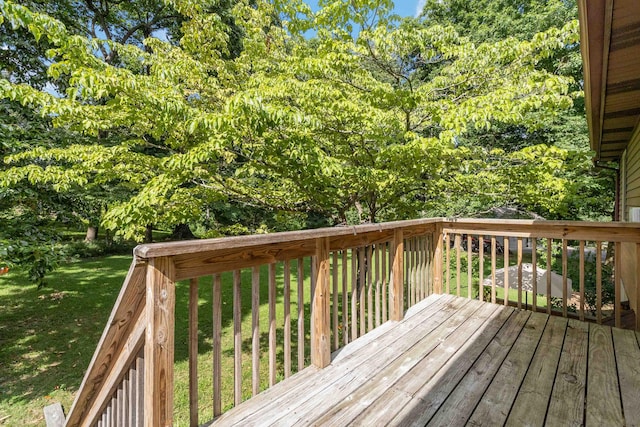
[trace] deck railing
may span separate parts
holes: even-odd
[[[640,277],[636,251],[624,255],[623,244],[634,250],[640,249],[640,229],[627,224],[530,221],[425,219],[421,220],[229,238],[137,246],[134,260],[67,420],[67,425],[132,426],[173,425],[174,396],[188,396],[190,425],[198,425],[308,366],[325,367],[331,362],[331,353],[390,320],[400,320],[407,309],[432,293],[444,292],[537,310],[602,322],[612,315],[619,326],[620,322],[622,265],[633,274],[625,282],[632,307],[636,307],[635,277]],[[535,274],[542,257],[549,270],[559,267],[564,289],[561,298],[551,298],[551,282],[533,283],[530,305],[523,280],[523,267],[529,260]],[[174,362],[178,359],[188,360],[188,384],[175,391]],[[500,266],[515,266],[518,273],[515,285],[509,283],[509,275],[500,286],[495,274]],[[577,293],[567,287],[569,276],[578,274]],[[175,313],[186,313],[183,320]],[[614,296],[609,296],[611,281]]]

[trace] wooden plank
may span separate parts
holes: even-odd
[[[624,417],[624,421],[627,426],[636,426],[640,425],[640,391],[640,365],[638,362],[640,359],[640,349],[635,335],[633,331],[614,328],[612,330],[617,368],[617,375],[619,379],[620,392]]]
[[[195,427],[199,425],[198,418],[198,278],[190,279],[189,293],[188,314],[189,329],[188,331],[189,337],[189,402],[190,426]]]
[[[585,314],[585,253],[585,242],[581,240],[579,243],[579,293],[580,297],[579,312],[580,320],[584,322]],[[597,257],[601,255],[596,254]]]
[[[242,320],[241,295],[241,270],[234,270],[233,275],[233,319],[234,341],[234,405],[239,405],[242,401],[242,332],[241,328]]]
[[[561,353],[568,320],[557,316],[549,316],[549,319],[520,389],[514,402],[505,425],[509,427],[519,427],[524,425],[535,426],[543,426],[555,378],[557,368]]]
[[[461,425],[467,422],[475,406],[479,401],[516,340],[529,317],[531,313],[524,311],[516,313],[515,321],[505,324],[498,337],[489,344],[483,353],[466,373],[456,387],[437,410],[431,419],[425,417],[433,412],[428,410],[415,422],[410,423],[410,425],[423,425],[426,418],[431,425],[441,425],[450,424]]]
[[[522,252],[523,248],[523,242],[520,236],[517,241],[517,265],[518,275],[517,294],[518,292],[517,299],[517,308],[520,309],[522,308],[522,293],[523,273],[522,260],[523,256]]]
[[[533,237],[531,241],[532,249],[532,311],[537,313],[537,297],[538,293],[537,258],[537,239]]]
[[[329,242],[328,238],[324,238],[316,240],[316,256],[317,264],[315,292],[312,297],[312,320],[311,363],[318,368],[323,368],[329,365],[331,361],[330,340],[331,335],[329,305],[330,300],[329,285],[330,266],[329,253]]]
[[[387,273],[387,265],[390,265],[389,260],[389,253],[387,249],[387,244],[386,242],[382,244],[382,266],[381,270],[382,278],[382,323],[387,322],[388,318],[388,300],[387,296],[389,293],[389,285]]]
[[[504,424],[527,372],[528,368],[547,323],[548,314],[532,313],[514,345],[495,375],[495,379],[487,389],[478,405],[475,409],[469,421],[470,425],[500,425]]]
[[[404,314],[404,298],[403,291],[404,285],[403,270],[403,259],[404,247],[402,230],[396,230],[394,233],[394,237],[392,245],[392,261],[390,287],[390,304],[391,308],[390,319],[398,321],[401,320]]]
[[[472,280],[473,276],[472,271],[472,239],[471,235],[467,235],[467,279],[467,296],[470,300],[472,297]]]
[[[602,242],[598,241],[596,244],[596,313],[597,323],[600,324],[602,323],[602,260],[601,256],[602,252]]]
[[[288,420],[286,424],[292,424],[294,420],[286,418],[289,411],[311,399],[310,405],[318,405],[317,400],[313,400],[314,393],[322,390],[337,379],[354,378],[358,367],[370,361],[380,363],[410,345],[410,337],[422,334],[426,335],[440,323],[454,314],[456,310],[466,304],[468,300],[456,300],[448,295],[435,295],[419,305],[420,310],[410,315],[402,322],[388,322],[363,337],[356,340],[338,351],[334,363],[322,370],[313,366],[261,393],[243,408],[235,408],[222,415],[217,421],[223,425],[264,425],[275,421],[277,416]],[[394,330],[393,335],[387,332]],[[368,351],[358,351],[364,348]]]
[[[358,336],[363,336],[366,332],[366,275],[365,252],[366,248],[358,248],[358,274],[359,316],[359,332]]]
[[[221,339],[222,327],[222,304],[221,281],[221,276],[218,274],[213,276],[212,303],[212,337],[213,367],[212,372],[213,378],[212,382],[213,388],[213,414],[214,418],[222,413],[221,395],[222,389],[222,382],[221,378],[222,374],[222,343]]]
[[[491,235],[491,277],[492,281],[491,296],[491,302],[495,304],[496,302],[496,237]]]
[[[173,425],[173,389],[175,309],[175,273],[172,259],[162,257],[150,260],[148,265],[146,283],[147,288],[146,309],[146,317],[147,321],[145,343],[145,397],[144,402],[145,426]]]
[[[353,392],[346,391],[347,384],[340,384],[340,392],[348,395],[348,399],[343,399],[338,401],[322,414],[317,411],[307,414],[302,420],[303,424],[328,425],[353,425],[353,419],[364,412],[371,413],[374,418],[375,409],[371,408],[371,403],[381,398],[391,385],[402,379],[417,367],[426,358],[431,361],[434,356],[434,352],[444,353],[445,357],[438,360],[443,365],[448,359],[449,351],[442,351],[443,342],[449,344],[452,340],[453,334],[464,335],[471,335],[477,329],[469,324],[482,325],[496,310],[496,306],[488,306],[474,302],[466,305],[448,319],[442,323],[428,335],[417,340],[413,346],[382,368],[371,366],[372,375],[370,379],[360,387],[353,387]],[[374,422],[369,418],[368,425],[380,425],[379,419]],[[464,343],[458,340],[459,346]],[[418,376],[425,374],[421,372]]]
[[[546,274],[546,285],[547,313],[551,315],[551,274]],[[553,243],[553,239],[547,237],[547,250],[546,269],[547,273],[551,271],[552,249]]]
[[[102,387],[96,395],[92,405],[88,407],[85,418],[82,422],[91,424],[96,422],[104,411],[106,406],[115,392],[129,368],[139,353],[143,348],[144,343],[145,331],[147,324],[147,317],[145,313],[140,313],[129,336],[123,345],[121,350],[111,361],[112,368],[104,379]]]
[[[439,223],[436,229],[432,235],[432,244],[433,256],[432,265],[433,289],[433,293],[439,294],[443,293],[443,280],[442,276],[443,272],[443,234]]]
[[[455,365],[455,369],[466,370],[494,337],[500,328],[513,312],[511,308],[506,309],[492,304],[483,304],[478,314],[471,317],[426,357],[422,357],[417,364],[398,381],[393,384],[387,384],[388,388],[382,395],[373,401],[354,419],[348,424],[353,425],[396,425],[410,422],[413,408],[411,401],[424,402],[420,397],[428,395],[430,379],[435,376],[447,371],[446,367]],[[418,408],[415,412],[421,412]]]
[[[505,236],[503,242],[504,254],[503,252],[504,258],[504,272],[505,272],[503,276],[504,280],[504,291],[503,289],[504,295],[503,302],[505,306],[509,304],[509,276],[508,272],[509,264],[509,238]]]
[[[46,406],[43,409],[46,427],[63,427],[65,422],[65,418],[62,406],[59,402]]]
[[[252,269],[252,299],[251,303],[252,309],[252,366],[252,395],[254,396],[260,392],[260,330],[259,324],[260,316],[260,267],[255,265]]]
[[[614,272],[614,306],[615,326],[619,328],[621,325],[621,288],[622,290],[621,281],[621,275],[619,270]],[[614,266],[621,266],[621,243],[616,241],[614,251]]]
[[[637,314],[640,313],[640,244],[636,244],[635,277],[636,275],[635,292],[635,327],[636,331],[640,331],[640,315]],[[634,304],[632,300],[632,309]]]
[[[287,404],[278,403],[274,405],[275,413],[269,414],[262,414],[261,422],[265,424],[310,425],[325,412],[326,408],[335,407],[345,400],[345,396],[351,396],[358,390],[370,384],[378,371],[385,369],[388,378],[401,368],[397,366],[410,365],[412,360],[415,364],[415,357],[402,357],[406,352],[415,347],[414,343],[423,341],[428,336],[435,336],[430,345],[435,346],[439,345],[438,333],[451,333],[449,329],[463,321],[469,315],[462,315],[462,312],[467,313],[466,306],[477,307],[478,303],[465,299],[451,302],[451,306],[457,306],[453,311],[449,311],[450,307],[444,307],[433,317],[434,321],[422,323],[420,328],[413,327],[401,340],[396,339],[396,343],[392,348],[382,349],[376,352],[362,352],[368,355],[369,362],[359,369],[355,369],[351,366],[346,367],[342,365],[341,369],[347,369],[345,373],[339,374],[334,370],[323,370],[328,374],[332,374],[331,379],[322,381],[317,377],[317,386],[313,387],[312,396],[291,395],[292,401]],[[323,395],[323,402],[321,406],[313,396]]]
[[[449,294],[451,293],[450,288],[450,238],[450,234],[447,233],[445,236],[446,240],[445,249],[445,255],[446,284],[446,293]]]
[[[374,326],[374,322],[373,291],[373,282],[372,278],[373,266],[373,258],[372,247],[370,244],[366,249],[366,256],[367,290],[367,307],[366,311],[367,321],[367,331],[372,330]]]
[[[479,301],[484,301],[484,236],[479,236],[479,272],[478,270],[479,278]]]
[[[332,255],[332,264],[331,268],[332,276],[332,291],[331,295],[332,315],[333,324],[332,327],[332,333],[333,341],[332,350],[336,350],[339,346],[339,335],[338,312],[339,304],[338,281],[338,254],[335,250]]]
[[[268,312],[269,320],[268,353],[269,375],[269,386],[273,386],[276,382],[276,374],[277,376],[276,365],[277,339],[276,334],[276,264],[273,263],[268,265]]]
[[[301,371],[305,366],[305,326],[304,303],[304,262],[302,258],[297,259],[297,307],[298,311],[297,316],[297,322],[298,332],[297,336],[298,342],[297,341],[298,355],[298,371]]]
[[[342,274],[342,312],[343,344],[347,345],[349,341],[349,333],[348,312],[349,308],[348,301],[348,282],[347,259],[347,251],[343,249],[342,254],[341,272]]]
[[[568,250],[567,245],[568,243],[566,239],[563,239],[562,242],[562,297],[562,307],[563,317],[567,317],[568,309],[567,311],[568,299],[568,294],[567,290],[568,282]]]
[[[194,241],[181,241],[147,244],[140,245],[135,248],[134,253],[137,257],[146,258],[165,256],[173,256],[217,251],[221,250],[250,247],[271,244],[298,242],[313,242],[318,238],[328,237],[334,239],[338,237],[346,238],[366,234],[385,234],[388,230],[407,229],[407,235],[422,234],[433,230],[441,218],[409,220],[342,227],[330,227],[317,229],[274,233],[198,240]],[[333,247],[329,250],[340,249],[345,249]],[[590,224],[588,223],[575,223],[579,224]]]
[[[144,426],[144,377],[145,373],[144,364],[144,349],[141,349],[136,358],[136,386],[135,403],[136,411],[135,415],[136,421],[135,426],[140,427]]]
[[[68,415],[67,425],[76,426],[85,418],[88,410],[94,403],[95,397],[102,387],[107,374],[110,369],[109,363],[121,349],[135,324],[146,303],[146,290],[145,286],[146,264],[134,261],[130,267],[100,339]]]
[[[284,297],[284,375],[285,379],[291,377],[291,311],[291,295],[290,264],[289,260],[285,260],[283,268],[284,284],[284,291],[283,289]]]
[[[546,421],[546,426],[584,425],[584,410],[586,379],[587,358],[588,342],[588,324],[573,319],[569,319],[562,351],[550,400]]]
[[[460,234],[456,234],[455,239],[456,263],[456,295],[459,296],[461,295],[461,238]]]
[[[611,328],[600,325],[590,325],[589,332],[589,342],[586,405],[586,417],[585,421],[587,426],[605,426],[624,425],[624,420],[622,415],[621,400],[618,381],[618,374],[616,365]]]
[[[374,250],[375,254],[375,279],[374,277],[375,285],[375,327],[379,327],[381,323],[381,291],[380,272],[381,254],[380,245],[376,245]]]
[[[359,289],[357,285],[357,265],[358,251],[356,248],[352,248],[351,251],[351,340],[353,341],[357,339],[359,335],[358,332],[358,322],[357,324],[358,314],[357,305]]]

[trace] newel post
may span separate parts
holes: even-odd
[[[635,280],[635,305],[636,309],[635,316],[635,327],[636,331],[640,331],[640,243],[636,243],[636,267]],[[617,270],[622,268],[615,264],[616,273],[617,275]]]
[[[173,260],[169,257],[150,258],[147,269],[146,284],[146,330],[144,352],[145,365],[144,374],[144,418],[146,427],[169,426],[173,425],[174,361],[175,298],[175,272]]]
[[[397,321],[402,320],[404,313],[404,297],[403,293],[404,289],[404,253],[403,232],[402,228],[394,230],[394,235],[392,243],[392,258],[390,300],[390,319]]]
[[[316,261],[315,265],[316,271],[315,278],[316,280],[314,294],[312,295],[311,344],[311,363],[317,367],[323,368],[329,365],[331,361],[330,340],[331,336],[330,323],[330,291],[329,287],[330,265],[330,253],[329,238],[318,238],[316,241],[316,249],[315,253]]]
[[[432,268],[433,270],[433,293],[438,294],[442,294],[443,261],[443,227],[441,223],[437,223],[434,233],[433,246],[434,255]]]

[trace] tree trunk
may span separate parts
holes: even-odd
[[[179,224],[174,227],[171,237],[172,240],[188,240],[196,238],[190,229],[189,224]]]
[[[153,225],[151,224],[147,224],[149,225],[146,225],[145,235],[144,239],[144,243],[152,243],[153,241]]]
[[[85,238],[85,242],[91,242],[95,241],[98,237],[98,226],[90,225],[87,229]]]

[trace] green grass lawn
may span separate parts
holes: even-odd
[[[131,255],[117,255],[80,261],[63,266],[49,277],[47,289],[38,290],[16,270],[0,277],[0,426],[44,425],[42,407],[60,401],[68,412],[109,316],[131,261]],[[207,276],[199,281],[199,379],[200,422],[212,419],[212,278]],[[179,282],[176,291],[175,382],[175,425],[188,425],[188,282]],[[223,323],[222,346],[222,405],[225,410],[233,404],[233,374],[232,273],[224,273],[222,277]],[[246,269],[242,273],[243,398],[251,397],[251,270]],[[260,332],[261,338],[260,389],[268,387],[268,268],[264,265],[261,269],[260,316]],[[277,323],[277,377],[280,381],[284,375],[284,325],[283,264],[278,262],[276,271],[277,291],[276,315]],[[292,372],[297,372],[297,261],[291,261],[291,276]],[[309,364],[309,305],[310,267],[308,258],[304,265],[305,366]],[[467,296],[466,260],[462,259],[461,278],[461,296]],[[477,298],[478,280],[476,256],[472,279],[472,297]],[[450,292],[456,294],[455,257],[450,268]],[[484,277],[490,277],[491,265],[485,258]],[[517,290],[509,290],[509,299],[517,302]],[[546,307],[546,297],[538,296],[538,307]],[[496,269],[502,267],[504,257],[498,257]],[[496,289],[496,298],[503,298],[503,289]],[[348,277],[352,276],[348,262]]]
[[[57,401],[62,402],[66,409],[70,408],[75,393],[92,356],[129,266],[132,257],[125,255],[96,259],[70,264],[51,274],[48,287],[41,290],[30,284],[24,276],[14,270],[0,277],[0,424],[10,426],[33,425],[44,425],[42,407]]]

